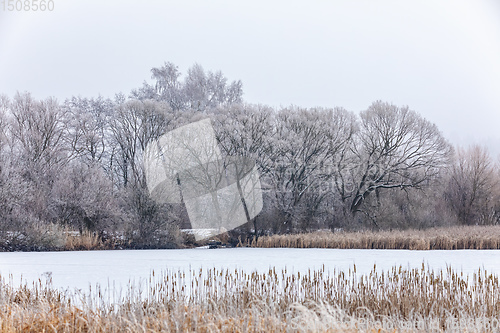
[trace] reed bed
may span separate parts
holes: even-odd
[[[25,284],[17,287],[3,281],[0,285],[0,332],[235,332],[422,332],[437,331],[455,332],[499,332],[500,308],[500,286],[498,276],[479,270],[471,276],[465,276],[450,269],[434,271],[423,265],[418,269],[409,269],[399,266],[385,272],[376,271],[376,267],[368,274],[357,275],[355,267],[347,272],[328,271],[324,268],[300,274],[283,270],[270,269],[265,273],[248,273],[241,270],[217,269],[152,273],[144,289],[131,284],[118,299],[99,287],[86,293],[55,290],[49,282],[38,281],[29,286]]]
[[[66,251],[91,250],[104,250],[113,248],[111,244],[103,242],[101,238],[97,234],[87,231],[82,233],[67,233],[64,238],[64,245],[62,249]]]
[[[500,249],[500,225],[494,226],[468,226],[444,228],[434,228],[422,230],[385,231],[339,232],[334,233],[328,230],[309,233],[264,236],[248,240],[245,246],[267,248],[328,248],[351,249],[397,249],[420,250],[444,250],[467,249]]]

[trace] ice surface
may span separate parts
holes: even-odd
[[[448,264],[455,270],[469,274],[483,268],[492,273],[500,275],[500,251],[496,250],[413,251],[405,250],[352,250],[330,249],[288,249],[235,248],[229,249],[137,250],[103,251],[56,252],[26,252],[0,253],[0,275],[8,282],[10,274],[15,285],[19,283],[22,275],[23,281],[31,282],[51,275],[54,287],[88,290],[89,286],[98,283],[104,287],[108,285],[118,288],[127,286],[129,282],[138,283],[149,278],[152,271],[159,272],[167,270],[173,271],[206,268],[219,268],[242,269],[248,272],[255,271],[263,273],[273,266],[280,270],[286,267],[289,272],[305,272],[309,269],[318,269],[325,265],[326,270],[333,271],[333,269],[347,271],[355,265],[358,274],[368,273],[376,263],[378,271],[390,269],[393,265],[403,265],[403,267],[420,268],[423,262],[431,268],[436,270],[445,269]]]

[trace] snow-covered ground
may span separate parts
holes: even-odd
[[[54,287],[63,288],[88,290],[89,286],[97,283],[103,286],[125,287],[131,282],[136,284],[149,278],[153,270],[157,272],[168,270],[172,271],[205,268],[238,268],[248,272],[255,271],[263,273],[273,266],[277,269],[287,268],[289,272],[304,272],[310,269],[318,269],[325,265],[326,270],[348,270],[356,265],[357,274],[368,273],[376,263],[377,270],[387,270],[396,264],[406,267],[419,268],[424,263],[435,270],[446,269],[447,264],[455,270],[469,274],[482,268],[490,272],[500,275],[500,250],[413,251],[403,250],[351,250],[329,249],[280,249],[236,248],[230,249],[139,250],[63,252],[27,252],[0,253],[0,274],[4,280],[19,284],[21,279],[30,283],[51,276]]]

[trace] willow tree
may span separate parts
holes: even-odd
[[[376,101],[365,111],[361,112],[359,130],[356,134],[352,146],[352,157],[344,167],[342,171],[349,174],[345,179],[349,179],[349,191],[344,192],[344,199],[349,200],[349,210],[354,215],[358,212],[364,212],[364,208],[367,198],[375,194],[377,198],[381,191],[396,189],[407,190],[413,188],[419,188],[430,183],[442,167],[448,164],[452,149],[448,142],[443,137],[435,124],[430,122],[414,111],[410,110],[407,106],[400,107],[384,102]]]

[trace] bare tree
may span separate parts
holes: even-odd
[[[448,163],[452,150],[435,125],[431,123],[407,107],[400,107],[387,103],[376,101],[367,110],[361,113],[361,120],[360,129],[355,138],[352,151],[354,155],[354,163],[350,167],[352,187],[350,194],[342,193],[351,200],[349,209],[352,214],[362,211],[366,199],[374,192],[378,197],[380,191],[391,189],[401,189],[418,188],[431,182],[433,177],[437,175],[440,169]],[[377,220],[371,219],[375,224]]]
[[[114,103],[110,100],[101,97],[88,99],[79,97],[74,97],[64,103],[67,111],[67,121],[68,131],[67,140],[72,150],[72,154],[82,158],[84,163],[91,165],[98,163],[105,165],[104,160],[109,159],[108,153],[109,117],[114,107]]]
[[[155,81],[154,86],[144,82],[142,88],[132,91],[131,97],[142,100],[146,99],[150,99],[167,102],[174,111],[179,110],[193,109],[199,111],[203,111],[207,109],[219,106],[224,106],[242,102],[242,85],[241,81],[234,81],[228,84],[227,79],[221,71],[212,72],[210,71],[206,72],[201,65],[195,64],[188,69],[185,79],[181,81],[181,74],[177,66],[169,62],[165,62],[164,66],[151,68],[152,77]]]
[[[302,228],[306,227],[319,210],[324,199],[331,194],[332,189],[328,187],[333,175],[335,158],[350,140],[353,133],[353,116],[349,113],[342,109],[310,109],[290,108],[281,110],[276,116],[275,131],[270,137],[270,152],[271,166],[267,174],[272,184],[279,210],[284,214],[284,223],[287,224],[293,221],[306,221]]]
[[[446,192],[446,196],[452,209],[456,213],[460,223],[469,225],[474,224],[497,224],[500,218],[500,212],[498,203],[500,199],[499,194],[499,188],[500,184],[496,170],[497,166],[492,161],[490,156],[485,148],[475,145],[467,149],[457,148],[454,164],[452,165],[448,184]]]
[[[23,180],[18,173],[14,172],[12,154],[9,148],[10,144],[9,134],[8,113],[10,110],[10,100],[5,96],[0,96],[0,232],[12,230],[12,221],[17,214],[18,209],[28,197],[26,192],[29,186]]]
[[[83,164],[79,159],[71,163],[68,168],[65,168],[57,179],[52,190],[49,209],[55,221],[83,232],[87,230],[95,232],[100,232],[113,230],[117,225],[121,217],[118,205],[119,200],[114,196],[112,188],[113,185],[100,166],[96,164],[91,165]]]
[[[65,115],[55,99],[50,98],[43,101],[36,101],[28,94],[17,94],[11,104],[12,122],[12,126],[11,133],[16,144],[16,148],[25,164],[26,170],[25,176],[36,182],[43,178],[52,176],[57,172],[56,168],[66,162],[67,152],[64,142],[65,129],[63,120]]]
[[[216,137],[223,154],[227,156],[236,156],[247,157],[256,161],[259,167],[259,171],[264,172],[269,169],[270,138],[273,134],[274,118],[272,109],[268,107],[260,105],[238,104],[234,104],[226,107],[221,107],[214,109],[209,113],[214,123],[215,127]]]
[[[208,108],[212,108],[223,105],[228,105],[242,102],[242,85],[241,81],[234,81],[227,87],[227,79],[221,71],[211,72],[206,73],[202,66],[198,64],[194,64],[188,71],[184,84],[183,89],[190,108],[203,111]]]
[[[29,93],[15,95],[13,101],[2,97],[0,106],[1,112],[0,141],[0,183],[1,219],[7,229],[24,231],[34,228],[33,224],[43,224],[51,221],[51,215],[48,208],[52,197],[53,186],[68,161],[68,150],[65,144],[66,130],[64,120],[64,112],[56,101],[50,98],[42,101],[35,100]]]
[[[255,163],[260,174],[267,173],[270,169],[270,139],[274,130],[274,110],[268,107],[260,105],[240,104],[233,104],[228,106],[216,108],[211,110],[210,115],[214,121],[215,127],[216,137],[224,157],[224,169],[232,170],[236,172],[235,181],[238,187],[239,194],[246,213],[248,228],[250,228],[250,222],[253,223],[254,234],[257,235],[259,230],[257,221],[257,217],[250,219],[250,210],[247,206],[247,202],[244,200],[243,187],[239,180],[244,178]]]
[[[114,112],[110,125],[114,150],[111,157],[111,163],[116,166],[116,170],[120,177],[123,186],[127,186],[132,181],[136,185],[142,188],[146,186],[142,164],[144,151],[148,143],[152,140],[156,139],[166,131],[168,125],[172,118],[171,109],[166,103],[149,100],[137,101],[139,100],[131,100],[117,106]]]
[[[154,246],[165,246],[167,238],[172,235],[170,221],[166,205],[154,203],[147,190],[143,159],[144,153],[148,144],[153,140],[155,140],[167,130],[173,116],[170,106],[165,102],[150,100],[130,100],[117,105],[112,116],[110,127],[111,132],[110,159],[110,165],[118,177],[114,178],[114,182],[124,199],[123,209],[128,215],[127,234],[137,246]]]
[[[7,96],[0,95],[0,176],[2,173],[2,171],[5,167],[7,163],[6,162],[9,158],[5,154],[5,150],[9,140],[8,125],[7,114],[9,110],[10,101]]]

